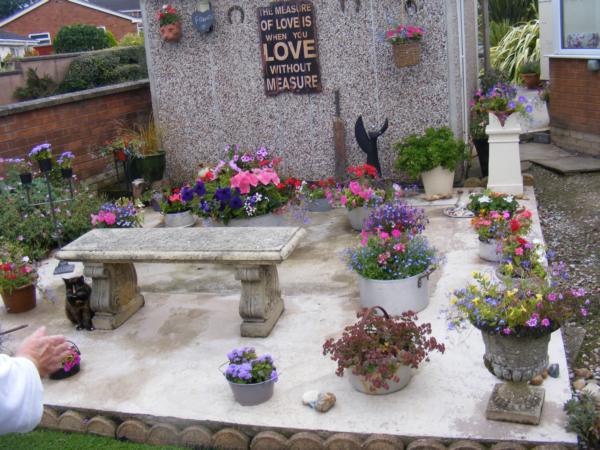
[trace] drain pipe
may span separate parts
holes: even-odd
[[[469,135],[468,119],[469,113],[467,98],[468,85],[467,84],[466,56],[465,54],[466,50],[465,29],[465,15],[464,0],[457,0],[456,7],[457,5],[457,14],[459,22],[458,32],[459,50],[459,61],[460,73],[462,81],[462,93],[461,91],[463,135],[463,140],[468,143]]]

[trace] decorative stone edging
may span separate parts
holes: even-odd
[[[147,423],[137,418],[121,418],[117,416],[98,415],[89,414],[83,411],[67,410],[45,406],[40,426],[44,428],[70,432],[86,433],[155,445],[174,445],[195,448],[207,448],[234,450],[422,450],[567,450],[576,446],[526,444],[506,442],[488,443],[461,440],[457,441],[446,440],[401,438],[393,436],[373,434],[367,437],[353,433],[299,432],[282,433],[267,430],[256,433],[256,429],[249,430],[237,429],[226,425],[216,426],[192,425],[182,428],[171,423],[151,421]]]

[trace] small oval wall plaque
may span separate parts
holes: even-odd
[[[214,23],[214,12],[212,9],[211,3],[207,0],[203,0],[198,3],[196,10],[192,15],[192,22],[194,26],[199,32],[204,33],[208,33],[212,31]]]

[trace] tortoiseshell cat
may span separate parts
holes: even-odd
[[[91,287],[85,283],[83,276],[64,279],[66,290],[66,315],[70,321],[77,325],[77,330],[85,329],[90,331],[94,329],[92,323],[93,312],[90,307]]]

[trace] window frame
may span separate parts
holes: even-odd
[[[52,39],[50,33],[51,32],[39,32],[35,33],[32,33],[27,36],[31,39],[38,41],[38,44],[35,46],[51,46],[52,44]],[[44,39],[37,38],[32,36],[39,36],[41,35],[45,35],[48,37]],[[41,40],[48,41],[47,43],[40,43],[39,41]]]
[[[554,49],[555,55],[598,59],[600,56],[600,48],[592,49],[581,49],[563,48],[563,0],[553,0],[553,4],[554,40]]]

